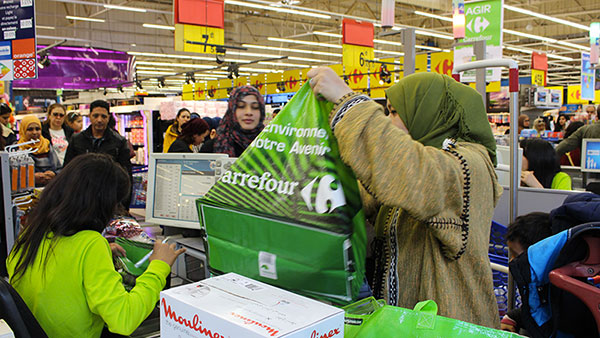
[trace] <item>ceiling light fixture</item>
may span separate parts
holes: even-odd
[[[38,62],[38,67],[42,69],[51,65],[51,62],[47,53],[45,52],[39,53],[39,55],[40,58]]]
[[[572,43],[565,41],[558,40],[556,43],[562,45],[578,49],[585,51],[590,51],[590,47],[588,45],[587,47],[582,45]]]
[[[36,25],[36,28],[41,29],[54,30],[57,28],[50,26]]]
[[[287,63],[269,62],[258,62],[258,64],[267,65],[277,66],[286,67],[295,67],[308,68],[309,66],[310,65],[300,64]]]
[[[139,65],[152,65],[156,66],[173,67],[189,68],[204,69],[208,69],[213,68],[215,67],[209,65],[191,64],[177,63],[161,62],[141,61],[137,61],[138,66]]]
[[[150,28],[166,30],[175,30],[175,27],[171,26],[161,25],[144,23],[142,26],[146,28]]]
[[[436,33],[427,31],[419,30],[415,30],[416,35],[417,34],[434,37],[441,38],[441,39],[454,40],[453,36],[451,35],[445,35],[440,33]]]
[[[289,39],[278,38],[272,37],[268,37],[268,41],[272,41],[290,43],[302,44],[315,46],[331,48],[336,48],[341,49],[342,47],[341,45],[337,45],[333,44],[316,42],[310,41],[299,40]]]
[[[317,18],[326,19],[331,19],[330,15],[315,13],[304,11],[288,8],[269,6],[259,4],[255,3],[238,1],[232,0],[225,0],[224,3],[230,5],[234,5],[248,7],[256,9],[261,9],[285,13],[300,15]]]
[[[552,43],[556,43],[557,41],[556,39],[530,34],[512,30],[508,29],[503,29],[503,32],[506,33],[519,36],[538,40]]]
[[[86,17],[70,16],[68,15],[64,18],[71,20],[86,21],[93,22],[104,23],[105,21],[104,19],[90,18]]]
[[[229,65],[227,69],[228,75],[226,76],[230,79],[235,79],[239,77],[239,65],[235,63],[233,63]]]
[[[402,56],[405,54],[402,52],[389,51],[381,50],[374,50],[375,53],[386,54],[393,55]]]
[[[195,82],[195,77],[193,72],[189,72],[187,73],[186,74],[186,78],[185,82],[188,84],[196,83]]]
[[[127,11],[140,12],[147,12],[147,10],[142,8],[138,8],[125,6],[116,5],[108,4],[104,4],[103,7],[109,9],[123,10]]]
[[[158,80],[158,88],[162,88],[165,87],[165,78],[163,77],[159,77]]]
[[[139,67],[137,71],[135,71],[139,74],[156,75],[174,75],[177,73],[173,72],[160,71],[144,70],[139,70]]]
[[[451,17],[446,17],[439,15],[434,14],[420,11],[414,11],[414,14],[433,18],[449,22],[453,22],[453,18]]]
[[[270,46],[258,45],[248,44],[244,44],[241,46],[248,48],[259,49],[264,50],[266,49],[289,52],[304,53],[309,54],[329,56],[336,57],[341,57],[342,55],[343,54],[336,53],[324,52],[309,50],[305,50],[290,48],[286,48]]]
[[[561,19],[538,13],[521,8],[516,7],[505,4],[503,6],[505,9],[513,11],[518,13],[525,14],[543,19],[573,27],[588,31],[590,30],[590,27],[576,23],[566,20]]]

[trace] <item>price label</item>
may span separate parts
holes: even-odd
[[[223,54],[218,52],[216,47],[224,45],[224,29],[220,28],[183,24],[175,24],[175,50],[189,52],[208,54]]]

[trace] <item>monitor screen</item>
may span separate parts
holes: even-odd
[[[582,144],[581,157],[581,172],[600,172],[600,139],[583,139]]]
[[[152,223],[178,227],[199,229],[200,225],[196,205],[196,199],[205,195],[208,191],[233,162],[236,158],[230,158],[225,154],[175,153],[155,153],[150,155],[149,165],[146,210],[146,221]]]

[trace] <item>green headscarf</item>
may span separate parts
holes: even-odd
[[[427,146],[431,146],[441,149],[443,141],[448,138],[480,144],[487,148],[491,160],[496,166],[496,143],[491,130],[481,96],[478,92],[468,86],[464,85],[445,75],[424,72],[407,76],[385,91],[388,100],[404,123],[413,139]]]

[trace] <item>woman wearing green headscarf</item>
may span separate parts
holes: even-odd
[[[312,69],[308,74],[313,92],[336,104],[331,114],[331,124],[338,141],[342,160],[351,167],[367,192],[362,198],[366,209],[374,205],[378,207],[373,248],[376,262],[374,279],[372,283],[375,296],[386,300],[391,305],[412,309],[418,301],[433,299],[438,305],[440,315],[499,329],[499,319],[488,254],[488,247],[491,219],[502,190],[498,184],[494,168],[496,162],[495,143],[487,118],[481,97],[476,91],[444,75],[429,73],[421,73],[408,76],[386,90],[387,110],[364,95],[354,93],[330,68]]]

